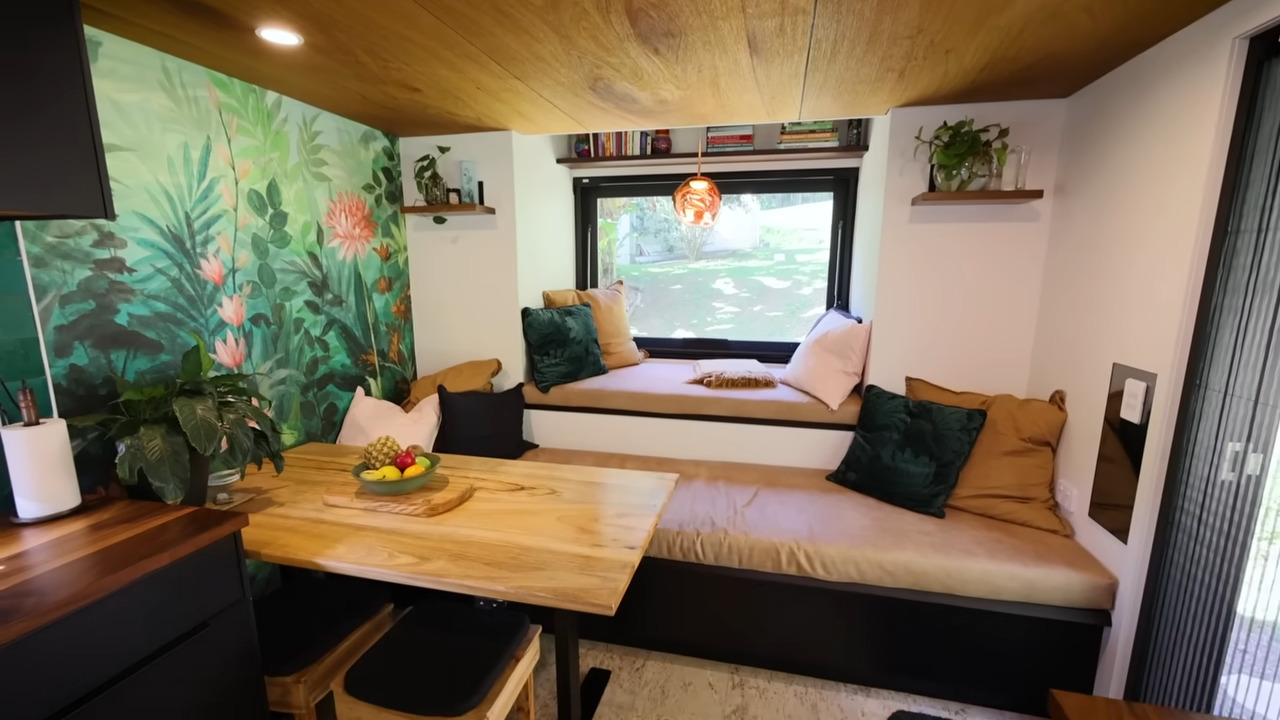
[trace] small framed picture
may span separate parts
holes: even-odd
[[[465,203],[478,203],[478,193],[475,162],[470,161],[460,161],[461,191],[461,200]]]
[[[461,204],[461,192],[460,188],[449,188],[447,192],[448,204],[453,205],[457,205]]]

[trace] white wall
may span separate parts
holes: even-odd
[[[501,389],[522,382],[526,376],[520,309],[525,306],[541,307],[541,291],[574,287],[573,204],[570,172],[555,163],[554,136],[524,136],[506,131],[401,139],[405,197],[422,202],[413,181],[412,161],[440,145],[452,148],[441,160],[440,171],[452,188],[460,184],[458,161],[469,160],[476,163],[477,179],[485,183],[485,203],[497,210],[493,216],[450,216],[444,225],[436,225],[428,215],[407,215],[406,225],[418,374],[422,376],[464,361],[498,357],[505,368],[495,381]]]
[[[555,136],[525,136],[515,133],[514,140],[518,282],[518,300],[520,307],[542,307],[542,291],[575,287],[574,200],[571,175],[569,169],[556,164]]]
[[[850,292],[850,311],[868,321],[874,320],[884,212],[885,193],[889,164],[889,120],[885,117],[868,120],[868,151],[861,160],[854,222]]]
[[[954,388],[979,392],[1025,394],[1027,385],[1051,214],[1055,200],[1054,183],[1066,101],[1046,100],[894,109],[889,113],[883,209],[868,382],[902,393],[906,374]],[[1046,190],[1044,199],[1027,204],[938,207],[912,207],[911,199],[928,188],[926,154],[914,155],[918,129],[931,130],[943,122],[972,116],[980,124],[1001,123],[1011,128],[1010,142],[1034,147],[1027,187]],[[872,143],[881,129],[877,121]]]
[[[1235,0],[1070,97],[1028,391],[1041,398],[1058,387],[1067,390],[1069,417],[1058,456],[1058,479],[1076,488],[1072,520],[1078,539],[1121,579],[1120,592],[1099,675],[1097,692],[1118,697],[1123,691],[1161,490],[1165,477],[1181,387],[1238,90],[1243,44],[1233,41],[1280,16],[1280,0]],[[1128,547],[1086,517],[1108,380],[1114,361],[1140,368],[1159,375]]]
[[[463,361],[498,357],[505,367],[497,381],[503,388],[523,380],[524,355],[518,307],[514,132],[503,132],[401,138],[405,201],[422,201],[413,181],[413,160],[443,144],[452,148],[442,160],[440,170],[452,188],[460,185],[458,161],[470,160],[476,163],[477,179],[485,183],[485,203],[497,209],[494,216],[451,216],[444,225],[435,225],[428,215],[406,215],[406,228],[417,362],[420,377]]]

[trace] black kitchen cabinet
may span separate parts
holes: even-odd
[[[0,117],[0,218],[25,219],[58,218],[115,218],[78,0],[0,0]]]

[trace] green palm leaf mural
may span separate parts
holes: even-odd
[[[416,374],[400,190],[400,158],[397,138],[89,27],[86,34],[95,51],[91,66],[118,219],[113,222],[58,221],[22,223],[59,409],[66,416],[99,411],[117,391],[113,376],[144,382],[154,376],[179,372],[193,333],[205,343],[218,373],[245,373],[265,400],[253,412],[271,412],[288,446],[309,440],[334,440],[355,387],[396,400]],[[218,438],[204,409],[192,405],[178,411],[184,429],[194,437]],[[157,445],[168,440],[158,432],[149,440]],[[379,186],[367,192],[371,176],[379,179]]]

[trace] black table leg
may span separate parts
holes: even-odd
[[[585,680],[580,677],[578,624],[576,612],[565,610],[554,610],[553,631],[555,639],[557,698],[558,704],[558,720],[592,720],[610,678],[611,671],[600,668],[589,668]]]

